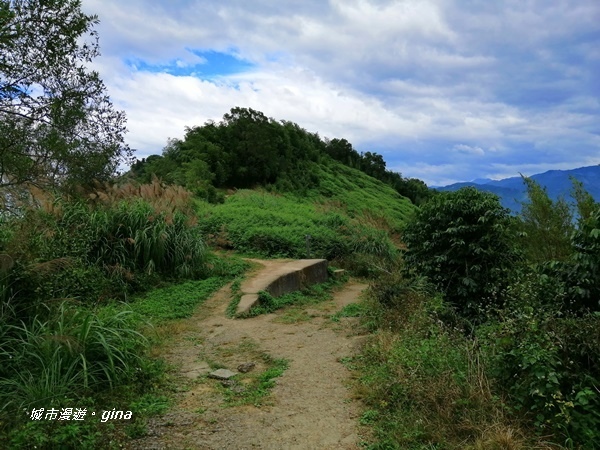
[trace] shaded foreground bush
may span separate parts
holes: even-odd
[[[416,273],[427,277],[434,285],[458,310],[462,317],[477,322],[489,307],[502,306],[501,290],[507,285],[511,269],[518,260],[518,253],[514,245],[515,234],[511,230],[511,220],[507,210],[501,206],[497,196],[470,188],[464,188],[454,192],[444,192],[435,196],[421,207],[416,214],[414,219],[408,223],[403,236],[408,249],[405,258],[408,267]]]
[[[600,206],[579,190],[576,195],[579,219],[575,229],[564,202],[551,203],[544,190],[529,181],[530,205],[524,209],[524,218],[514,218],[514,227],[503,214],[494,196],[466,189],[438,196],[421,209],[407,229],[407,273],[424,275],[453,307],[436,313],[438,320],[447,327],[466,328],[466,334],[478,346],[486,376],[491,382],[492,392],[503,398],[512,418],[530,426],[549,440],[570,448],[593,449],[600,446],[600,279]],[[379,295],[382,305],[390,304],[390,295]],[[403,293],[388,287],[382,292]],[[524,230],[516,239],[514,228]],[[558,236],[546,236],[550,231]]]
[[[374,440],[367,449],[420,449],[424,448],[463,449],[520,449],[533,448],[534,442],[526,439],[523,432],[506,413],[501,401],[494,395],[479,348],[475,342],[466,337],[462,331],[446,325],[441,319],[453,315],[452,306],[444,302],[440,296],[431,296],[428,287],[419,280],[413,281],[394,275],[378,281],[371,287],[364,321],[374,332],[367,342],[361,355],[353,363],[360,373],[356,391],[367,406],[361,418],[361,424],[373,426]]]
[[[502,321],[493,322],[479,330],[480,341],[487,361],[490,375],[508,396],[509,403],[515,415],[522,417],[533,423],[538,433],[554,435],[556,440],[569,447],[589,449],[599,448],[600,440],[600,376],[600,315],[587,315],[583,317],[558,317],[550,311],[536,311],[530,307],[525,307],[506,312]]]

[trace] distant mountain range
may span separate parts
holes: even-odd
[[[546,188],[550,197],[555,200],[561,196],[571,202],[570,192],[572,188],[570,176],[582,182],[584,187],[596,200],[600,202],[600,165],[567,170],[552,170],[529,177]],[[493,193],[499,196],[503,206],[510,209],[515,214],[521,211],[521,203],[527,200],[526,190],[522,178],[518,176],[500,180],[482,179],[477,179],[470,182],[455,183],[447,186],[433,188],[442,191],[454,191],[466,186],[472,186],[480,190]]]

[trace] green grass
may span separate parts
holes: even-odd
[[[318,166],[318,175],[321,181],[320,187],[313,194],[313,198],[318,201],[337,202],[350,217],[357,218],[367,218],[374,222],[379,221],[379,226],[384,225],[394,232],[400,232],[404,223],[416,209],[410,201],[396,192],[393,188],[361,172],[336,162]]]
[[[331,320],[335,322],[339,322],[341,318],[357,317],[361,317],[366,310],[366,306],[362,303],[351,303],[346,305],[339,311],[331,316]]]
[[[357,261],[364,265],[384,265],[398,258],[399,233],[405,221],[414,212],[414,206],[388,186],[359,172],[333,162],[329,165],[315,167],[322,179],[321,187],[312,191],[304,198],[290,194],[284,195],[262,191],[241,190],[228,197],[224,204],[213,205],[200,201],[196,203],[199,225],[208,243],[227,249],[233,249],[244,254],[263,257],[322,258],[350,262]]]
[[[167,285],[147,292],[134,298],[130,306],[132,310],[156,324],[166,321],[191,317],[198,306],[205,302],[211,295],[230,281],[235,277],[240,281],[242,275],[250,265],[238,257],[229,257],[214,257],[210,259],[211,272],[216,275],[202,280],[193,280]],[[239,282],[234,280],[234,285],[239,287]]]
[[[205,301],[217,290],[226,284],[229,280],[223,277],[212,277],[204,280],[188,281],[182,283],[170,285],[149,291],[141,296],[135,298],[131,304],[131,308],[136,312],[149,319],[154,323],[159,323],[165,321],[186,318],[191,316],[199,305]]]
[[[91,412],[114,409],[126,411],[131,409],[131,401],[154,390],[165,370],[161,365],[147,358],[146,353],[149,342],[138,330],[140,323],[139,316],[127,309],[110,306],[92,311],[64,302],[45,318],[35,318],[28,324],[0,326],[0,333],[4,333],[0,346],[0,437],[6,448],[51,448],[72,449],[117,448],[115,427],[128,424],[100,423],[98,413],[95,418]],[[85,421],[32,421],[28,414],[34,409],[87,408],[88,414]]]

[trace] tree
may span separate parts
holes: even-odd
[[[383,181],[386,176],[386,164],[382,156],[376,153],[366,152],[365,154],[361,154],[361,165],[360,170],[369,175],[375,178]]]
[[[577,213],[577,219],[580,226],[582,226],[585,221],[589,219],[592,215],[600,206],[595,200],[591,194],[585,190],[582,182],[573,177],[569,177],[572,183],[571,196],[574,199]]]
[[[564,199],[560,198],[556,201],[552,201],[545,189],[532,179],[523,177],[526,186],[529,201],[523,204],[521,212],[522,228],[525,233],[524,247],[529,260],[536,263],[542,263],[548,261],[562,261],[568,259],[572,253],[571,238],[574,228],[572,221],[572,215],[569,205]]]
[[[338,138],[328,141],[325,151],[334,159],[348,166],[356,168],[360,165],[361,157],[357,151],[353,149],[352,144],[345,139],[336,139]]]
[[[279,166],[278,141],[280,125],[268,118],[261,112],[248,108],[235,107],[223,116],[221,127],[224,132],[222,136],[222,145],[230,151],[236,157],[232,159],[232,175],[229,182],[238,187],[249,187],[258,183],[270,184],[277,180]]]
[[[406,227],[403,238],[408,248],[405,258],[408,267],[418,274],[426,276],[456,307],[463,316],[476,320],[481,319],[481,307],[487,304],[497,304],[501,302],[500,292],[506,283],[510,269],[517,259],[518,254],[513,242],[512,223],[507,209],[501,206],[497,196],[468,187],[454,192],[442,192],[433,197],[418,210],[415,217]]]
[[[7,203],[16,193],[26,191],[29,186],[47,187],[64,187],[97,179],[102,180],[113,174],[120,163],[131,158],[132,151],[124,144],[125,116],[123,112],[114,110],[98,73],[86,67],[99,53],[97,33],[92,28],[98,21],[97,16],[83,14],[80,0],[0,0],[0,202]]]

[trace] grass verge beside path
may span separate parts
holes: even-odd
[[[440,318],[452,313],[440,297],[432,295],[418,285],[396,278],[381,280],[372,286],[365,304],[363,322],[372,332],[359,355],[345,362],[347,367],[355,372],[355,395],[363,401],[365,409],[359,421],[363,425],[370,427],[372,435],[365,447],[370,450],[432,450],[496,450],[557,449],[562,447],[547,443],[511,415],[502,399],[494,393],[492,381],[486,375],[485,362],[477,342],[470,339],[460,329],[447,326]]]
[[[130,308],[155,324],[159,324],[164,321],[187,318],[191,316],[199,305],[206,301],[213,293],[230,281],[230,278],[224,277],[213,277],[202,280],[196,280],[170,285],[153,290],[135,299]]]

